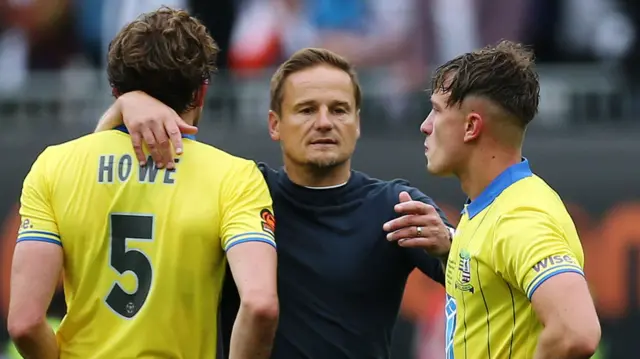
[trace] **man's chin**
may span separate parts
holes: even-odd
[[[441,177],[446,177],[451,175],[453,174],[449,172],[451,171],[447,171],[443,168],[436,165],[431,162],[427,162],[427,170],[430,174]]]
[[[308,165],[317,169],[330,169],[341,165],[347,161],[336,156],[317,156],[319,157],[310,158],[306,161]]]

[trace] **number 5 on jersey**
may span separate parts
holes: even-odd
[[[153,270],[150,260],[141,250],[128,248],[128,241],[154,241],[154,219],[152,215],[122,214],[112,213],[110,217],[110,256],[109,260],[111,268],[121,276],[130,271],[136,278],[136,289],[132,292],[127,292],[117,281],[112,287],[105,300],[106,304],[116,313],[126,318],[132,318],[138,313],[144,304],[150,291],[153,277]]]

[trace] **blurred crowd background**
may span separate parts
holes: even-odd
[[[542,88],[540,114],[531,127],[525,151],[535,168],[564,197],[580,231],[587,258],[587,272],[603,323],[604,336],[599,358],[638,358],[640,325],[640,160],[640,120],[640,1],[634,0],[0,0],[0,150],[4,155],[0,192],[0,246],[0,323],[6,313],[10,260],[18,222],[16,207],[23,178],[35,157],[45,146],[90,132],[101,114],[113,100],[104,70],[108,43],[125,23],[162,5],[188,9],[204,22],[222,49],[218,73],[210,88],[199,138],[238,155],[281,164],[278,145],[271,143],[265,133],[269,78],[277,64],[302,47],[326,47],[346,57],[357,66],[364,90],[363,135],[354,161],[356,168],[385,179],[404,177],[435,199],[455,222],[464,198],[453,179],[436,179],[425,174],[418,125],[430,110],[425,90],[435,66],[459,54],[506,38],[530,45],[536,51]],[[443,290],[417,272],[410,277],[394,342],[393,359],[443,359]],[[50,311],[53,318],[64,314],[63,298],[58,294]],[[0,358],[8,338],[0,329]]]
[[[251,121],[266,108],[266,80],[274,67],[296,50],[308,46],[326,47],[348,57],[360,70],[369,100],[367,108],[389,128],[406,121],[417,111],[424,110],[425,101],[413,101],[422,95],[433,66],[463,52],[505,39],[520,41],[535,47],[544,85],[540,124],[562,125],[568,122],[602,122],[610,119],[625,120],[638,108],[640,67],[635,65],[640,56],[640,2],[632,0],[215,0],[0,0],[0,98],[34,98],[41,94],[44,99],[53,99],[52,92],[60,99],[83,98],[99,87],[107,88],[104,72],[95,70],[104,68],[108,43],[124,24],[143,12],[154,10],[162,4],[189,9],[205,23],[223,50],[219,61],[220,75],[216,81],[224,91],[210,95],[219,101],[211,109],[224,112],[224,118],[238,122]],[[60,77],[52,77],[49,72],[58,72]]]

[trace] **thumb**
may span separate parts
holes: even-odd
[[[407,202],[411,201],[412,199],[408,192],[404,191],[402,191],[399,195],[399,199],[400,203]]]
[[[198,128],[194,126],[187,124],[182,118],[178,117],[177,123],[178,127],[179,128],[181,133],[186,134],[197,134],[198,130]]]

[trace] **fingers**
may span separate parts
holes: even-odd
[[[405,191],[401,191],[399,195],[399,199],[400,203],[407,202],[411,201],[412,199],[409,193]]]
[[[136,157],[139,162],[140,166],[144,166],[146,163],[146,156],[143,149],[142,141],[142,137],[140,133],[138,132],[133,132],[130,134],[134,150]]]
[[[388,241],[398,241],[403,240],[407,238],[411,238],[418,237],[416,226],[410,226],[412,227],[403,228],[398,230],[391,233],[388,233],[386,237]],[[422,233],[421,233],[420,237],[425,236],[424,232],[424,228]]]
[[[414,238],[403,238],[398,241],[398,245],[402,247],[413,248],[419,248],[424,249],[428,252],[433,249],[438,248],[438,242],[433,239],[422,237],[418,237]]]
[[[168,167],[170,162],[173,162],[173,154],[171,148],[171,143],[162,123],[151,122],[151,130],[156,140],[156,152],[157,156],[153,156],[153,151],[151,154],[158,168]]]
[[[404,214],[425,215],[430,214],[437,213],[434,207],[423,202],[411,200],[411,201],[399,203],[394,206],[395,213]]]
[[[181,132],[177,124],[173,122],[165,122],[165,128],[169,136],[172,145],[175,150],[176,154],[178,155],[182,154],[183,150],[182,137]]]
[[[387,234],[386,238],[390,241],[399,241],[408,238],[416,238],[420,237],[429,238],[439,238],[440,233],[440,229],[436,226],[421,226],[414,225],[410,226],[406,226],[394,231]],[[421,228],[420,233],[417,228],[417,227]]]
[[[428,218],[425,218],[425,216],[410,215],[406,215],[387,222],[383,225],[383,229],[387,232],[392,232],[406,227],[417,226],[427,226],[434,222]]]
[[[156,139],[151,129],[145,127],[142,131],[142,135],[143,139],[147,146],[149,150],[153,160],[156,162],[162,161],[162,157],[157,145]]]
[[[182,133],[195,135],[198,131],[198,128],[194,126],[187,124],[183,119],[176,115],[177,119],[176,122],[180,132]]]

